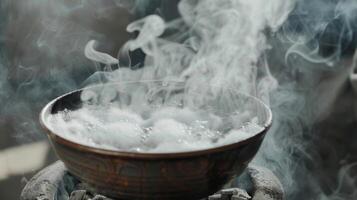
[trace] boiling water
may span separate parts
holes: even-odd
[[[91,105],[74,111],[65,110],[49,116],[48,121],[52,130],[67,139],[86,145],[94,147],[112,150],[130,151],[139,152],[155,152],[159,153],[198,150],[216,147],[240,141],[253,136],[263,129],[258,123],[257,117],[253,117],[249,120],[237,122],[237,116],[244,116],[248,113],[239,113],[235,116],[219,116],[200,110],[192,110],[187,108],[169,107],[162,107],[156,108],[149,113],[137,113],[127,109],[122,109],[116,106],[109,106],[107,107]],[[237,128],[236,124],[240,124]]]

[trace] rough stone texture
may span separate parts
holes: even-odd
[[[83,200],[87,199],[87,195],[85,194],[87,194],[86,190],[75,190],[77,191],[73,191],[70,196],[69,199],[70,200]]]
[[[208,200],[247,200],[251,199],[250,195],[244,190],[239,188],[227,188],[229,189],[224,189],[213,195],[209,196]]]
[[[253,200],[283,200],[284,198],[284,191],[282,186],[280,182],[276,176],[268,169],[263,167],[254,166],[250,166],[248,169],[248,173],[251,177],[254,187]]]
[[[93,195],[89,192],[85,190],[76,190],[72,192],[69,198],[69,200],[112,200],[104,196],[100,195]]]
[[[212,200],[221,200],[222,199],[222,195],[220,194],[216,194],[209,196],[209,198],[207,199]]]
[[[250,165],[247,169],[246,172],[248,179],[239,180],[245,182],[249,181],[252,183],[244,183],[244,185],[238,185],[245,189],[235,188],[224,189],[213,195],[209,197],[209,200],[250,200],[248,199],[257,200],[284,200],[284,193],[282,185],[278,179],[269,169],[262,167]],[[252,194],[247,194],[246,189],[248,192],[250,189]],[[233,184],[229,187],[237,187],[237,185]]]
[[[96,195],[90,200],[112,200],[104,196],[100,195]]]
[[[93,194],[90,192],[85,190],[85,185],[80,183],[70,175],[68,173],[64,165],[61,161],[57,161],[57,162],[44,169],[32,178],[27,184],[23,190],[21,196],[21,200],[52,200],[56,199],[61,200],[111,200],[103,195]],[[282,186],[276,176],[267,168],[255,166],[249,166],[246,171],[246,175],[250,178],[238,181],[243,182],[251,181],[247,185],[251,185],[252,189],[242,187],[240,188],[233,184],[227,187],[232,187],[230,188],[222,190],[213,195],[209,196],[208,200],[284,200],[284,194]],[[252,194],[248,194],[247,191],[251,191]]]
[[[63,163],[59,161],[46,168],[41,171],[37,174],[27,183],[22,192],[20,199],[23,200],[51,200],[55,199],[55,195],[58,188],[63,187],[63,178],[66,176],[67,172]]]
[[[93,194],[85,190],[84,191],[85,186],[77,181],[76,179],[69,175],[65,166],[61,161],[58,161],[48,167],[47,167],[34,176],[26,185],[21,194],[20,200],[72,200],[111,200],[101,195]]]

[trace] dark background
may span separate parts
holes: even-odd
[[[169,20],[177,16],[176,1],[137,1],[139,6],[133,6],[131,1],[123,1],[128,9],[119,8],[115,1],[64,1],[46,0],[41,1],[21,0],[0,0],[0,153],[12,147],[18,147],[40,141],[48,142],[39,126],[38,115],[42,107],[53,98],[69,91],[82,87],[85,80],[97,70],[101,70],[101,66],[96,65],[84,58],[83,50],[87,41],[94,38],[100,42],[99,49],[116,56],[120,47],[127,39],[136,36],[125,33],[125,27],[129,22],[151,13],[156,13]],[[272,106],[275,116],[275,126],[268,135],[266,144],[262,146],[262,152],[258,155],[262,158],[259,163],[271,169],[285,182],[286,173],[291,173],[293,188],[287,188],[289,199],[316,199],[333,194],[338,186],[341,199],[355,199],[357,167],[353,165],[357,160],[357,104],[357,96],[350,83],[350,74],[353,68],[352,61],[356,40],[355,27],[342,31],[346,21],[336,18],[331,18],[327,29],[316,32],[307,44],[308,46],[320,45],[320,55],[328,56],[338,51],[338,59],[331,68],[321,64],[310,63],[298,57],[292,57],[287,62],[282,58],[291,44],[284,42],[275,35],[271,36],[270,41],[274,46],[283,47],[268,52],[268,59],[273,73],[282,85],[272,96]],[[0,180],[0,199],[9,200],[18,199],[22,188],[26,182],[35,172],[57,159],[50,147],[41,167]],[[287,31],[304,34],[309,27],[305,26],[311,18],[301,15],[300,10],[295,10],[280,32],[282,36]],[[267,149],[272,139],[282,146],[284,155],[271,154]],[[132,59],[140,63],[145,55],[134,51]],[[301,9],[314,8],[305,1]],[[0,163],[0,170],[5,169],[8,163]],[[31,159],[41,159],[35,153]],[[26,165],[25,158],[17,162]],[[333,5],[336,1],[328,1]],[[9,163],[12,158],[4,161]],[[287,99],[283,103],[280,99]]]

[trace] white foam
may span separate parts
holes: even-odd
[[[128,109],[122,109],[113,105],[103,108],[103,106],[89,106],[87,105],[82,108],[74,111],[70,111],[66,110],[48,117],[48,122],[52,130],[63,137],[78,143],[94,147],[113,150],[162,153],[167,152],[190,151],[211,148],[237,142],[252,137],[263,129],[258,124],[256,117],[245,122],[244,126],[230,130],[226,132],[222,132],[222,127],[227,125],[222,121],[230,121],[229,118],[223,118],[213,114],[201,111],[195,111],[187,108],[167,107],[158,108],[154,109],[146,120],[139,115]]]
[[[192,140],[192,137],[187,133],[187,129],[186,125],[177,121],[173,119],[159,119],[159,120],[155,122],[149,135],[147,139],[148,144],[153,146],[156,147],[160,145],[160,143],[179,143],[183,141],[188,141]]]

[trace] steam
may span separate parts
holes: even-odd
[[[97,43],[93,40],[92,40],[88,42],[85,48],[84,55],[85,53],[85,56],[96,62],[102,63],[108,65],[118,64],[118,59],[115,58],[107,54],[99,52],[95,50],[95,43]]]
[[[271,75],[267,66],[258,68],[263,57],[262,52],[269,48],[263,32],[267,29],[274,31],[285,21],[294,4],[289,1],[274,1],[261,8],[264,2],[259,0],[246,2],[242,1],[228,1],[181,1],[178,6],[182,18],[166,23],[158,15],[151,15],[129,24],[127,28],[128,32],[139,31],[138,36],[124,45],[119,53],[119,65],[121,65],[121,59],[125,59],[125,55],[139,48],[146,54],[144,73],[138,80],[176,80],[185,81],[187,91],[204,90],[208,94],[218,95],[220,90],[227,88],[234,88],[238,91],[243,93],[257,95],[268,101],[267,93],[278,85]],[[164,33],[165,28],[169,30],[175,30],[175,36],[158,37]],[[87,57],[94,61],[99,61],[98,57],[103,54],[97,54],[89,55],[86,47]],[[112,58],[108,58],[101,63],[112,64]],[[182,32],[176,27],[177,23],[184,27]],[[256,80],[261,80],[260,86],[258,92]],[[263,75],[258,77],[259,70]],[[90,41],[87,47],[92,46]],[[134,66],[125,66],[130,68]]]
[[[354,164],[343,166],[338,159],[343,159],[343,155],[333,156],[335,152],[343,152],[336,146],[340,146],[331,136],[326,134],[327,130],[324,126],[329,123],[333,122],[335,127],[339,124],[346,124],[345,119],[331,118],[331,111],[342,108],[341,104],[336,104],[337,97],[349,98],[340,91],[346,91],[348,77],[353,67],[351,59],[355,50],[356,38],[356,10],[357,6],[354,1],[298,1],[288,19],[274,37],[269,39],[273,48],[267,56],[272,72],[279,81],[279,88],[271,94],[271,106],[274,111],[275,121],[272,129],[265,139],[262,149],[257,156],[255,162],[275,168],[274,172],[279,175],[287,191],[287,199],[297,199],[301,198],[308,199],[355,199],[357,194],[347,188],[356,187],[355,181],[357,177],[352,173],[355,169]],[[341,168],[339,174],[329,172],[324,168]],[[328,161],[324,161],[323,153],[328,151],[332,158]],[[341,134],[342,139],[348,134],[342,131],[335,135]],[[345,116],[354,115],[346,110]],[[322,126],[317,123],[325,121]],[[285,55],[284,61],[280,56]],[[316,150],[323,147],[325,150]]]
[[[219,95],[224,88],[235,88],[239,91],[255,95],[271,105],[275,112],[275,123],[262,148],[254,162],[271,167],[280,177],[287,190],[288,199],[298,198],[303,196],[324,199],[333,199],[344,196],[343,192],[337,188],[333,195],[327,195],[321,187],[321,183],[316,179],[308,177],[302,180],[298,177],[314,176],[307,166],[316,159],[317,152],[309,152],[314,136],[311,128],[314,123],[325,118],[344,84],[350,70],[343,71],[335,76],[330,82],[317,85],[316,96],[310,88],[324,75],[329,74],[332,67],[338,65],[348,67],[348,63],[340,63],[341,55],[348,51],[348,46],[353,40],[353,26],[350,21],[355,17],[352,11],[356,6],[350,1],[331,2],[309,1],[299,1],[296,5],[291,1],[273,1],[269,2],[257,1],[242,2],[238,1],[181,1],[178,6],[182,19],[166,22],[167,30],[175,30],[178,34],[161,37],[163,22],[156,16],[149,16],[128,26],[142,27],[135,29],[140,32],[138,37],[125,45],[119,55],[127,55],[136,48],[141,48],[146,54],[144,74],[136,80],[154,79],[167,80],[184,80],[186,84],[186,91],[197,90],[204,91],[209,95]],[[306,76],[299,79],[293,73],[296,69]],[[158,25],[158,32],[146,31]],[[289,69],[280,69],[279,64],[288,65]],[[280,83],[273,77],[274,72],[279,77]],[[270,34],[270,47],[265,36]],[[275,65],[271,69],[267,63]],[[316,65],[321,71],[316,72]],[[290,13],[289,20],[285,21]],[[268,50],[268,55],[263,53]],[[341,27],[341,31],[335,30]]]
[[[286,59],[295,54],[302,57],[306,60],[313,63],[320,63],[325,64],[331,67],[336,65],[336,64],[340,59],[342,53],[346,53],[348,51],[354,51],[354,48],[350,46],[353,42],[355,40],[354,31],[356,27],[355,22],[356,16],[356,3],[350,0],[338,1],[320,1],[322,0],[310,1],[302,0],[296,7],[291,16],[293,23],[286,23],[283,27],[284,40],[293,44],[286,53]]]
[[[355,164],[340,164],[341,156],[336,156],[328,163],[335,168],[340,168],[338,174],[326,173],[323,166],[315,163],[324,161],[316,147],[328,138],[324,135],[317,135],[313,125],[331,115],[329,112],[344,86],[352,65],[344,57],[351,57],[355,49],[356,41],[356,2],[352,0],[339,1],[335,0],[301,0],[296,2],[280,0],[222,1],[181,1],[178,6],[179,18],[165,15],[165,9],[154,10],[161,6],[160,1],[114,1],[106,4],[87,1],[76,1],[72,3],[48,0],[47,4],[40,1],[1,1],[0,19],[6,19],[0,22],[0,47],[1,51],[0,76],[0,110],[1,116],[11,116],[16,123],[15,135],[27,138],[38,137],[37,113],[44,104],[54,97],[81,86],[82,82],[93,72],[99,70],[84,83],[148,80],[174,80],[185,81],[187,91],[202,90],[208,94],[219,95],[226,88],[234,88],[242,92],[255,95],[269,103],[274,112],[274,123],[254,161],[273,170],[279,177],[285,187],[287,199],[355,199]],[[134,22],[127,29],[139,35],[134,39],[124,44],[131,36],[124,31],[132,18],[124,16],[137,13],[146,17]],[[134,49],[145,52],[144,68],[135,65],[133,53]],[[96,63],[94,69],[90,62],[83,58],[83,49],[86,45],[85,55]],[[334,145],[329,141],[327,151],[334,151]],[[116,9],[120,10],[121,15],[111,11]]]
[[[85,54],[89,59],[109,65],[118,63],[120,72],[122,67],[137,68],[131,65],[130,52],[141,49],[146,55],[144,68],[135,71],[142,71],[141,76],[137,76],[137,72],[130,73],[130,69],[125,71],[128,77],[136,77],[138,81],[156,80],[184,82],[185,105],[194,108],[200,108],[218,99],[226,104],[226,108],[235,108],[231,105],[247,106],[234,97],[225,102],[223,97],[231,95],[229,90],[234,88],[238,92],[260,97],[267,101],[269,92],[278,85],[270,73],[267,64],[259,67],[264,52],[268,47],[264,33],[267,28],[273,32],[285,21],[294,4],[286,1],[275,1],[261,9],[263,1],[259,0],[246,2],[242,1],[191,1],[183,0],[178,5],[178,10],[182,17],[170,23],[166,23],[164,19],[156,15],[150,15],[133,22],[127,26],[127,32],[137,31],[138,35],[135,39],[128,41],[121,49],[117,60],[109,55],[96,51],[93,47],[95,41],[90,41],[85,48]],[[120,74],[116,72],[101,73],[107,81],[125,81],[119,79]],[[164,35],[165,31],[176,29],[179,22],[185,32],[174,30],[175,37],[170,34]],[[149,92],[162,90],[167,88],[150,83]],[[115,97],[113,90],[100,91],[100,95]],[[242,123],[240,119],[236,121],[234,127]],[[83,92],[84,98],[88,100],[87,91]],[[130,101],[130,107],[137,107],[142,104],[133,105]],[[230,113],[230,109],[222,109],[227,111],[226,115]],[[161,138],[165,138],[154,131]],[[164,101],[169,101],[167,96]],[[134,92],[146,92],[141,90]],[[117,118],[115,115],[109,118]],[[176,132],[173,130],[165,132]]]

